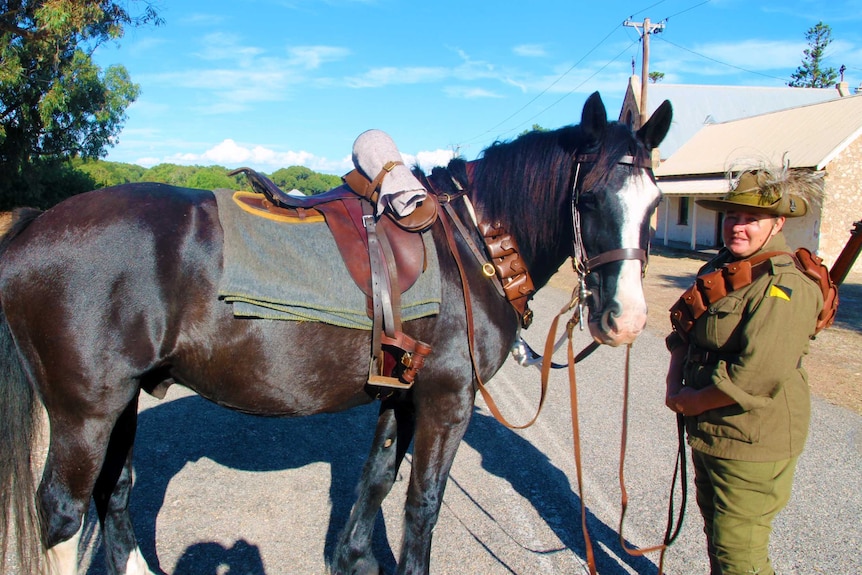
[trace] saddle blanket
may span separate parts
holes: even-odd
[[[224,233],[223,273],[218,290],[219,298],[231,304],[234,317],[321,322],[348,328],[372,330],[373,323],[367,312],[367,298],[352,279],[326,223],[317,218],[289,223],[255,215],[244,210],[233,200],[233,190],[214,190],[217,202],[219,219]],[[414,285],[401,296],[402,321],[439,314],[441,298],[439,263],[430,231],[422,233],[427,263],[426,268]]]

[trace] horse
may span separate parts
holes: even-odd
[[[298,416],[343,410],[377,400],[366,391],[371,332],[315,322],[238,320],[217,296],[224,244],[213,192],[140,182],[74,195],[44,212],[22,208],[0,243],[0,447],[0,523],[6,527],[0,560],[18,561],[25,573],[77,574],[77,552],[90,500],[95,501],[109,573],[153,574],[136,541],[129,512],[133,467],[132,453],[141,391],[153,393],[171,384],[181,385],[224,407],[259,416]],[[537,289],[545,285],[566,258],[588,256],[589,330],[595,341],[613,346],[631,343],[643,329],[647,318],[642,280],[653,212],[661,196],[651,169],[651,154],[668,132],[673,110],[666,101],[639,130],[609,119],[597,91],[586,100],[580,123],[551,131],[537,131],[486,147],[468,177],[463,159],[433,170],[426,180],[443,197],[465,195],[484,219],[502,222],[515,238]],[[378,420],[353,507],[327,567],[334,573],[378,573],[371,547],[374,519],[412,442],[412,466],[404,512],[405,529],[396,573],[428,574],[432,539],[451,465],[471,417],[478,382],[489,380],[505,361],[521,329],[521,317],[487,277],[468,245],[481,241],[474,226],[454,238],[455,254],[449,249],[443,211],[430,229],[440,266],[441,304],[438,314],[405,322],[405,330],[434,349],[410,390],[380,399]],[[41,402],[51,425],[48,452],[38,489],[31,468],[31,445]],[[451,208],[466,222],[470,217],[467,202],[452,199]]]

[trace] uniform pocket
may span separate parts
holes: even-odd
[[[710,410],[698,416],[697,421],[698,430],[713,437],[731,439],[751,444],[759,443],[761,432],[761,417],[757,410],[741,412],[739,406],[727,406],[729,407]]]
[[[740,324],[745,306],[742,299],[733,295],[729,295],[708,306],[706,313],[704,340],[709,342],[716,349],[721,349],[727,344]]]

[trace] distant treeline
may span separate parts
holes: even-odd
[[[187,166],[166,163],[147,168],[132,164],[103,161],[91,161],[73,160],[72,165],[75,169],[88,175],[97,188],[126,183],[146,181],[166,183],[177,186],[212,190],[220,188],[237,189],[248,188],[245,175],[229,176],[231,169],[220,166]],[[290,166],[266,175],[284,191],[298,190],[306,195],[314,195],[328,190],[341,184],[341,178],[330,174],[322,174],[302,166]]]
[[[16,178],[12,178],[0,183],[0,211],[22,206],[31,206],[45,209],[73,195],[99,188],[128,183],[147,181],[165,183],[178,186],[211,190],[221,188],[240,190],[249,188],[245,175],[227,176],[231,169],[220,166],[186,166],[166,163],[147,168],[133,164],[96,160],[74,159],[68,162],[43,164]],[[314,195],[341,185],[341,178],[335,175],[319,173],[302,166],[290,166],[266,175],[282,189],[288,192],[295,189],[307,195]]]

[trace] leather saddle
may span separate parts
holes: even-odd
[[[333,236],[343,260],[356,284],[369,299],[373,296],[371,266],[368,255],[368,236],[364,218],[373,217],[373,195],[361,195],[346,183],[329,191],[311,196],[294,196],[285,193],[265,176],[247,167],[243,167],[232,171],[229,175],[245,174],[254,190],[262,196],[238,198],[253,209],[272,214],[300,219],[323,216]],[[400,218],[386,211],[376,222],[378,233],[383,233],[388,237],[397,271],[400,293],[404,293],[416,282],[426,265],[425,246],[420,233],[432,225],[437,215],[436,198],[430,194],[424,203],[407,218]],[[373,191],[373,183],[354,170],[345,177],[345,182],[365,182]]]
[[[377,191],[383,178],[396,162],[388,162],[373,181],[355,170],[344,177],[345,184],[322,194],[307,197],[287,195],[265,176],[245,167],[232,171],[230,175],[244,173],[259,196],[244,196],[238,199],[251,208],[278,216],[300,219],[323,216],[353,280],[366,296],[369,316],[373,319],[371,359],[367,384],[378,398],[390,395],[396,390],[409,390],[431,350],[430,346],[401,332],[400,296],[416,282],[426,266],[425,244],[420,233],[429,228],[436,221],[438,210],[437,198],[431,193],[407,218],[385,211],[379,218],[375,215]]]

